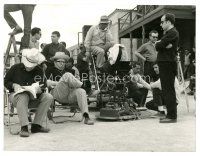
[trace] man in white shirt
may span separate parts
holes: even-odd
[[[140,67],[141,67],[139,63],[137,62],[133,64],[133,68],[130,72],[132,73],[130,73],[131,81],[129,85],[128,84],[129,95],[127,95],[131,98],[133,98],[134,102],[136,102],[137,103],[139,107],[144,107],[144,106],[148,92],[151,88],[149,84],[145,81],[139,73],[140,71]]]

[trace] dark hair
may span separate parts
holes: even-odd
[[[164,15],[165,17],[165,21],[170,21],[172,25],[173,24],[174,26],[175,22],[175,15],[171,13],[168,13]]]
[[[62,41],[63,42],[59,42],[66,48],[66,42]]]
[[[141,66],[139,62],[134,62],[133,61],[132,66],[134,69],[137,65]]]
[[[37,27],[35,27],[31,29],[31,35],[33,36],[41,31],[41,29]]]
[[[74,60],[71,56],[68,61],[68,62],[72,62],[70,63],[74,64]]]
[[[156,60],[153,64],[153,66],[156,65],[158,65],[158,62]]]
[[[60,37],[60,33],[58,31],[54,31],[51,33],[57,35],[57,37]]]
[[[151,30],[149,33],[149,37],[150,36],[153,34],[151,33],[155,33],[155,34],[159,32],[155,30]]]

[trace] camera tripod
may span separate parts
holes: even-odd
[[[189,103],[187,94],[186,89],[185,80],[184,79],[183,72],[180,60],[180,55],[178,52],[177,59],[177,71],[178,79],[182,79],[181,80],[183,84],[183,87],[184,91],[183,89],[185,96],[186,104],[188,113],[189,111]]]

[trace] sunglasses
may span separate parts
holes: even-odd
[[[65,64],[67,62],[63,61],[56,61],[57,63],[61,63]]]

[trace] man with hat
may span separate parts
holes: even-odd
[[[20,136],[23,137],[28,137],[30,134],[28,128],[29,121],[28,120],[28,105],[30,106],[32,104],[36,102],[38,103],[38,107],[35,116],[34,120],[31,126],[31,132],[34,133],[42,132],[45,133],[49,132],[49,129],[42,127],[42,123],[52,102],[53,102],[53,98],[51,94],[47,93],[42,93],[41,87],[42,85],[38,83],[41,79],[39,81],[38,76],[41,77],[43,76],[43,70],[41,66],[38,66],[45,61],[45,57],[40,53],[38,49],[33,48],[31,49],[23,49],[22,52],[22,58],[21,63],[13,65],[10,70],[9,70],[5,76],[4,82],[5,86],[10,92],[14,92],[16,94],[11,94],[10,99],[12,103],[13,103],[17,110],[18,115],[21,127]],[[20,93],[21,92],[19,91],[28,86],[32,86],[34,85],[35,86],[36,98],[32,99],[29,93],[29,92],[24,91]]]
[[[87,52],[91,52],[92,54],[97,56],[96,63],[96,65],[97,69],[102,67],[105,61],[105,54],[108,50],[108,49],[114,45],[114,42],[113,37],[108,27],[110,22],[107,16],[101,16],[101,18],[99,24],[95,26],[92,26],[87,33],[85,40],[85,44],[86,50]]]
[[[50,91],[54,98],[55,99],[59,102],[64,103],[77,103],[80,108],[84,118],[85,118],[84,123],[88,125],[92,125],[95,123],[89,119],[88,106],[86,92],[85,90],[81,88],[83,83],[79,80],[73,75],[69,72],[66,71],[66,69],[65,65],[69,58],[64,52],[56,52],[55,56],[54,56],[50,59],[54,62],[54,66],[51,66],[47,68],[46,72],[47,82],[47,86],[52,88],[52,90]]]

